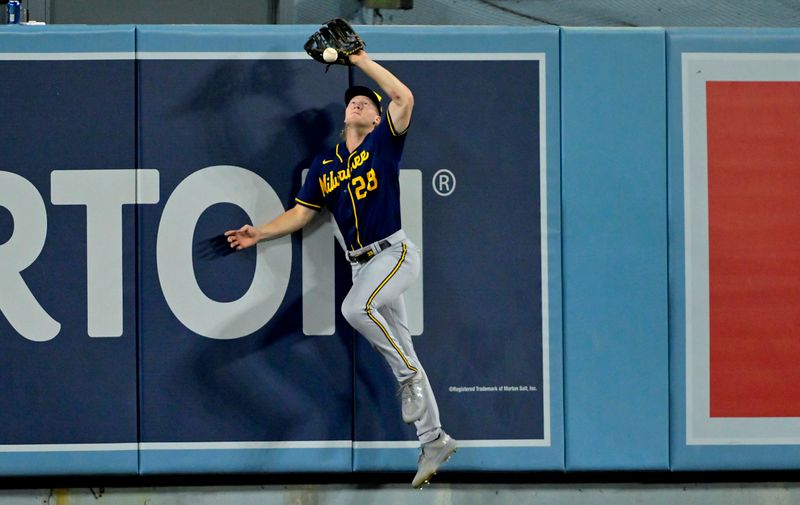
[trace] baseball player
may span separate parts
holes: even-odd
[[[249,225],[224,232],[231,247],[239,250],[250,247],[262,240],[271,240],[299,230],[326,208],[332,213],[346,244],[346,256],[352,267],[352,287],[343,302],[342,312],[347,321],[367,339],[389,364],[400,386],[403,421],[415,424],[421,447],[417,473],[412,482],[413,487],[421,487],[456,450],[457,442],[442,430],[436,400],[423,368],[416,354],[408,328],[403,292],[418,278],[421,263],[420,252],[401,229],[399,189],[399,165],[415,100],[409,88],[385,68],[371,59],[363,49],[349,56],[349,62],[370,77],[390,100],[382,117],[381,95],[367,87],[354,86],[346,90],[343,141],[314,159],[294,206],[273,220],[257,228]]]

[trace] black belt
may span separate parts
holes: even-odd
[[[354,256],[348,253],[348,259],[352,262],[361,263],[365,263],[367,262],[378,253],[386,249],[392,244],[387,240],[382,240],[375,244],[374,249],[378,249],[376,253],[372,248],[367,250],[356,256]]]

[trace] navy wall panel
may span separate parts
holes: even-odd
[[[281,53],[301,47],[306,30],[255,28],[210,32],[203,27],[139,29],[139,85],[140,167],[160,172],[161,199],[157,205],[143,206],[141,213],[141,472],[276,471],[349,471],[352,404],[351,330],[342,323],[334,335],[306,335],[303,331],[303,276],[299,236],[278,240],[238,254],[221,255],[214,240],[224,231],[248,223],[261,225],[292,205],[303,172],[322,145],[338,134],[338,125],[331,112],[348,80],[346,69],[338,67],[325,74],[322,67],[304,55]]]
[[[0,86],[9,93],[0,120],[3,147],[0,155],[0,305],[0,475],[136,473],[137,467],[136,343],[137,339],[135,286],[136,280],[135,191],[135,31],[133,26],[81,28],[0,27]]]
[[[668,469],[668,417],[666,184],[665,35],[660,29],[612,30],[562,28],[562,122],[564,335],[566,462],[569,470]]]
[[[363,29],[372,53],[410,87],[415,97],[415,107],[401,166],[421,177],[420,209],[404,209],[404,227],[418,218],[422,227],[410,236],[423,250],[423,322],[412,331],[416,349],[436,395],[443,428],[461,442],[460,452],[447,467],[453,469],[521,470],[563,468],[561,429],[559,281],[558,103],[558,32],[551,29]],[[403,426],[394,392],[397,385],[388,367],[361,336],[356,341],[356,400],[354,469],[362,471],[415,469],[417,446],[415,428]],[[353,71],[355,84],[374,85],[362,72]],[[442,170],[446,170],[450,187],[440,187]]]

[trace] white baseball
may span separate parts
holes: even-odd
[[[332,48],[326,48],[323,52],[323,58],[325,62],[330,63],[336,61],[338,57],[338,53],[336,49]]]

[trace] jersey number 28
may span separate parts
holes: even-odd
[[[352,179],[351,183],[354,188],[356,198],[360,200],[366,197],[368,192],[378,188],[378,182],[374,169],[370,169],[366,175],[366,182],[363,176],[359,176]]]

